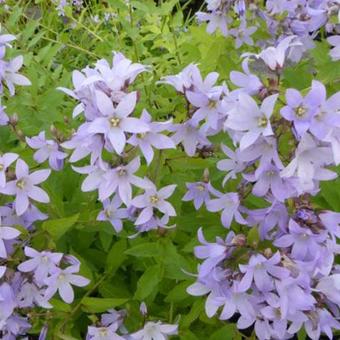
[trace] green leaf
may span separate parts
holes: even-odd
[[[115,243],[114,243],[110,251],[107,256],[106,261],[106,271],[112,274],[114,272],[118,269],[123,262],[125,260],[126,256],[124,253],[126,249],[127,245],[127,243],[125,239],[123,239],[119,241]]]
[[[204,310],[204,303],[203,299],[199,299],[201,300],[196,300],[193,304],[191,309],[189,313],[182,318],[181,323],[182,327],[185,328],[189,328],[189,327],[199,316]]]
[[[145,243],[139,244],[125,251],[125,254],[137,257],[156,257],[160,255],[159,244],[154,242],[149,242]]]
[[[122,305],[128,301],[128,299],[116,298],[102,298],[88,297],[84,297],[81,303],[83,307],[87,312],[94,313],[99,313],[107,311],[109,309]]]
[[[229,324],[214,332],[209,338],[209,340],[236,340],[235,334],[237,331],[235,324]]]
[[[65,218],[58,219],[45,221],[42,225],[42,229],[48,232],[53,238],[56,241],[68,231],[77,221],[79,217],[79,214],[75,214],[75,215]]]
[[[138,300],[143,300],[149,296],[150,294],[154,292],[158,284],[161,280],[163,275],[160,265],[153,265],[146,270],[140,278],[137,283],[137,289],[134,298]]]

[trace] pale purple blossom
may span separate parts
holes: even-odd
[[[160,133],[168,129],[171,123],[169,122],[152,122],[150,114],[145,110],[143,110],[140,120],[147,124],[149,127],[149,131],[142,133],[138,134],[134,134],[128,139],[128,143],[134,146],[138,146],[146,160],[148,165],[151,163],[154,157],[154,152],[153,148],[160,150],[176,148],[172,139],[164,134]]]
[[[208,211],[215,212],[222,210],[221,219],[223,226],[229,229],[234,218],[237,222],[241,224],[246,224],[245,220],[242,216],[239,210],[240,206],[240,202],[239,197],[237,193],[228,193],[226,194],[220,194],[219,197],[211,200],[206,204]]]
[[[23,214],[29,207],[29,198],[42,203],[49,203],[49,198],[46,192],[36,185],[43,182],[47,179],[50,174],[51,170],[38,170],[30,174],[28,166],[22,159],[18,159],[16,163],[16,180],[11,181],[7,183],[5,187],[0,189],[0,192],[7,195],[15,195],[15,206],[16,212],[19,216]]]
[[[141,330],[134,333],[130,334],[131,339],[138,340],[160,340],[160,339],[164,340],[168,339],[168,336],[172,335],[176,335],[178,332],[178,325],[166,324],[159,321],[158,322],[148,321]]]
[[[96,102],[101,113],[102,113],[103,117],[99,117],[89,124],[88,132],[93,133],[101,133],[111,144],[114,149],[118,154],[122,153],[126,143],[126,132],[135,133],[144,133],[150,130],[149,129],[148,125],[140,119],[129,117],[135,108],[137,97],[136,92],[130,93],[123,97],[119,104],[115,108],[111,99],[101,91],[96,91]]]
[[[74,293],[73,289],[71,285],[79,287],[83,287],[87,285],[90,281],[86,278],[82,276],[73,274],[79,272],[79,266],[75,265],[65,268],[67,269],[62,269],[58,268],[54,271],[52,275],[45,279],[44,283],[48,286],[44,295],[48,298],[52,297],[58,290],[61,299],[67,303],[72,303],[74,299]]]
[[[145,193],[136,197],[132,200],[131,204],[137,208],[142,209],[135,223],[137,225],[142,224],[150,220],[154,215],[154,209],[158,210],[164,214],[170,216],[176,216],[176,212],[172,205],[166,200],[168,198],[172,195],[177,185],[169,185],[164,187],[159,190],[156,189],[156,186],[150,186],[150,187],[145,190]]]
[[[40,135],[30,138],[26,137],[26,141],[29,146],[34,149],[37,149],[33,157],[37,163],[43,163],[48,159],[50,167],[54,170],[58,171],[62,169],[63,167],[64,160],[67,156],[67,154],[61,151],[57,142],[53,140],[46,140],[44,130],[38,134]]]
[[[122,220],[128,217],[128,213],[126,208],[121,208],[122,203],[120,198],[118,197],[120,196],[114,196],[114,198],[110,201],[109,199],[105,199],[103,202],[103,207],[104,209],[98,214],[97,219],[99,221],[107,221],[111,223],[116,232],[120,232],[122,230],[123,224]]]

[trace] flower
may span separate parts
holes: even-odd
[[[14,153],[6,153],[1,156],[0,157],[0,188],[1,188],[5,187],[6,183],[6,171],[11,164],[18,158],[18,155]]]
[[[257,104],[253,98],[245,93],[239,93],[239,106],[237,110],[231,111],[224,125],[225,127],[237,131],[241,131],[245,132],[240,141],[240,147],[241,151],[253,144],[261,135],[266,136],[274,135],[271,127],[270,118],[273,112],[278,95],[272,95],[264,99],[259,109]]]
[[[155,322],[150,321],[146,323],[142,330],[135,332],[130,335],[131,339],[140,340],[161,340],[168,339],[168,335],[173,335],[177,334],[178,330],[178,325],[165,324],[160,322],[161,321]]]
[[[12,240],[16,238],[20,235],[20,233],[17,229],[10,227],[6,227],[0,226],[0,257],[3,258],[7,258],[7,252],[5,242],[7,240]]]
[[[222,144],[221,146],[222,150],[229,158],[230,159],[225,159],[217,162],[217,168],[221,171],[226,171],[227,173],[222,183],[224,185],[230,179],[235,179],[238,173],[242,172],[246,167],[246,163],[242,161],[241,156],[241,151],[238,149],[235,150],[235,152],[226,146]]]
[[[281,171],[281,177],[286,178],[297,177],[298,181],[295,187],[299,193],[310,191],[314,189],[314,180],[328,180],[336,178],[337,174],[330,170],[324,168],[324,166],[333,163],[332,151],[327,147],[323,146],[319,146],[313,137],[307,133],[302,138],[295,152],[295,157],[288,165],[288,166]]]
[[[40,135],[30,138],[26,137],[26,141],[29,146],[34,149],[38,150],[33,157],[37,163],[42,163],[48,159],[50,167],[54,170],[61,170],[63,166],[63,161],[67,156],[67,154],[59,150],[59,146],[58,143],[52,140],[46,140],[44,130],[38,134]]]
[[[98,221],[109,221],[112,225],[116,232],[120,232],[121,231],[123,226],[122,219],[123,219],[128,217],[128,213],[126,208],[120,208],[122,203],[121,200],[117,194],[111,201],[109,199],[105,199],[103,202],[104,211],[103,209],[98,215],[97,218]]]
[[[150,184],[150,187],[145,190],[145,193],[136,197],[132,200],[131,204],[137,208],[142,209],[135,223],[137,225],[139,225],[147,222],[153,217],[154,213],[154,208],[169,216],[176,216],[175,210],[171,204],[165,200],[170,197],[173,193],[177,185],[169,185],[157,191],[156,186]]]
[[[0,64],[0,81],[4,80],[9,90],[11,96],[15,95],[15,86],[13,85],[27,86],[31,85],[31,83],[28,78],[22,75],[17,73],[22,66],[23,64],[23,56],[18,56],[3,65]],[[1,69],[4,68],[3,72]],[[4,63],[3,61],[0,62]]]
[[[305,97],[303,97],[298,90],[292,89],[288,89],[286,92],[286,97],[287,105],[281,109],[280,113],[286,120],[294,122],[293,123],[296,131],[299,137],[302,137],[303,135],[310,127],[313,116],[317,113],[317,109],[323,101],[325,96],[324,88],[320,82],[314,81],[313,80],[311,89]]]
[[[135,107],[137,99],[137,94],[134,92],[130,93],[123,97],[119,104],[115,108],[111,99],[101,91],[96,91],[96,102],[101,113],[102,113],[103,117],[95,118],[89,125],[88,131],[91,133],[102,133],[110,142],[115,151],[119,154],[122,153],[126,143],[126,132],[135,133],[144,133],[150,130],[149,129],[148,125],[140,119],[128,117],[133,111]]]
[[[50,174],[51,171],[46,169],[44,170],[39,170],[29,174],[29,169],[26,163],[22,160],[18,159],[16,163],[16,180],[8,182],[4,188],[0,188],[0,192],[9,195],[16,195],[15,202],[15,207],[17,215],[21,215],[28,209],[29,205],[29,198],[39,202],[45,203],[49,203],[49,198],[46,192],[37,186],[36,185],[46,180]]]
[[[290,219],[289,224],[289,233],[278,238],[274,241],[274,245],[278,247],[285,248],[292,246],[291,253],[293,259],[304,260],[310,260],[314,258],[318,253],[320,249],[320,245],[326,238],[327,234],[323,233],[319,234],[314,234],[310,229],[302,227],[296,222],[292,219]]]
[[[211,199],[210,195],[210,191],[212,190],[210,183],[202,182],[195,182],[193,183],[186,183],[187,189],[188,189],[187,193],[183,196],[182,200],[185,201],[189,201],[193,200],[194,205],[196,210],[198,210],[205,202],[205,204]]]
[[[128,143],[134,146],[138,146],[146,160],[148,165],[152,162],[154,155],[153,148],[161,150],[175,148],[175,144],[171,138],[165,135],[160,133],[168,128],[170,123],[168,122],[152,122],[150,114],[145,110],[143,110],[140,120],[147,124],[149,127],[149,131],[139,134],[134,134],[129,138]]]
[[[119,336],[116,332],[117,328],[117,324],[113,324],[107,327],[97,327],[89,326],[88,329],[88,334],[86,338],[86,340],[123,340],[126,338]]]
[[[250,260],[248,265],[239,265],[241,272],[245,274],[239,284],[237,288],[241,291],[247,291],[251,286],[254,279],[255,286],[262,292],[266,292],[270,291],[274,289],[274,281],[273,277],[281,279],[288,277],[290,273],[288,270],[280,266],[279,265],[281,261],[281,257],[279,252],[277,252],[269,259],[265,258],[262,254],[258,254],[251,256]]]
[[[60,262],[63,256],[63,253],[54,253],[47,251],[38,252],[38,251],[28,246],[26,246],[24,250],[26,256],[32,258],[19,264],[18,269],[22,272],[34,272],[34,277],[37,283],[41,285],[43,284],[45,279],[57,269]]]
[[[333,47],[329,53],[333,61],[335,61],[340,60],[340,37],[339,35],[335,35],[327,38],[328,43]]]
[[[139,186],[137,187],[143,188],[147,187],[146,181],[134,175],[135,172],[139,169],[140,165],[140,158],[136,157],[126,165],[122,165],[115,167],[117,168],[107,170],[103,175],[100,180],[99,189],[99,199],[103,201],[113,194],[113,193],[117,192],[121,200],[127,205],[129,205],[132,197],[132,185]]]
[[[242,216],[239,211],[239,207],[240,203],[238,193],[228,193],[219,196],[218,198],[210,200],[206,205],[208,210],[212,212],[222,211],[221,220],[224,227],[229,228],[234,218],[238,223],[242,224],[246,224],[246,222]]]
[[[79,287],[83,287],[89,284],[90,281],[82,276],[73,274],[79,272],[79,265],[73,265],[63,269],[57,268],[52,275],[45,279],[44,283],[48,286],[44,295],[48,298],[52,297],[58,290],[60,296],[64,302],[68,303],[72,303],[74,299],[74,293],[71,284]]]

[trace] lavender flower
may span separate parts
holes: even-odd
[[[97,91],[96,94],[98,108],[104,117],[99,117],[89,124],[89,133],[102,133],[110,142],[115,151],[119,154],[121,154],[126,144],[126,132],[135,133],[144,133],[150,130],[147,124],[141,120],[129,117],[129,116],[133,111],[135,107],[137,99],[137,93],[133,92],[125,96],[120,102],[117,107],[114,107],[112,102],[102,91]]]
[[[134,333],[130,335],[131,339],[140,340],[149,340],[168,339],[168,336],[177,334],[178,330],[178,325],[176,325],[164,324],[159,321],[158,322],[154,322],[148,321],[145,325],[143,329]]]
[[[40,135],[30,138],[26,137],[26,141],[29,146],[34,149],[38,150],[33,156],[36,162],[42,163],[48,159],[49,160],[49,164],[52,169],[57,171],[63,169],[63,161],[67,156],[67,154],[63,152],[59,149],[58,143],[52,140],[46,140],[44,130],[38,134]]]
[[[28,209],[29,205],[29,198],[39,202],[45,203],[49,203],[49,198],[46,192],[40,188],[36,186],[47,179],[50,174],[50,170],[39,170],[29,174],[29,169],[27,165],[23,160],[19,159],[16,164],[16,180],[11,181],[7,183],[5,187],[0,189],[0,193],[1,192],[7,195],[16,195],[15,202],[15,207],[17,215],[21,215]]]
[[[224,227],[229,228],[234,218],[238,223],[242,224],[246,224],[246,222],[242,216],[239,211],[239,207],[240,203],[238,193],[228,193],[221,196],[220,194],[218,198],[210,200],[206,205],[208,210],[212,212],[222,211],[221,218],[222,223]]]
[[[49,298],[55,294],[58,291],[61,298],[67,303],[72,303],[74,299],[74,293],[71,284],[79,287],[83,287],[87,285],[90,281],[82,276],[73,274],[79,272],[79,266],[75,265],[68,267],[64,269],[57,268],[50,277],[46,278],[44,282],[48,286],[44,295]]]
[[[136,207],[142,209],[135,223],[137,225],[145,223],[149,221],[153,217],[154,213],[154,208],[165,214],[169,216],[176,216],[176,212],[172,205],[165,200],[172,195],[177,185],[169,185],[157,191],[156,186],[151,186],[145,190],[145,193],[136,197],[132,200],[131,205]]]
[[[121,204],[122,204],[121,200],[119,196],[115,196],[111,201],[108,199],[104,200],[103,203],[104,210],[103,210],[98,214],[97,219],[97,220],[102,221],[109,221],[112,225],[116,232],[120,232],[121,231],[123,226],[122,219],[126,218],[128,217],[128,213],[126,208],[121,208]]]

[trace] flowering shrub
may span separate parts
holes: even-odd
[[[165,339],[304,339],[337,338],[340,333],[340,268],[338,264],[340,225],[338,166],[340,162],[339,1],[322,0],[262,1],[228,0],[207,0],[196,13],[192,1],[104,1],[97,4],[86,1],[42,1],[28,2],[7,0],[0,3],[1,28],[0,43],[0,139],[2,148],[0,158],[0,339],[160,340]]]

